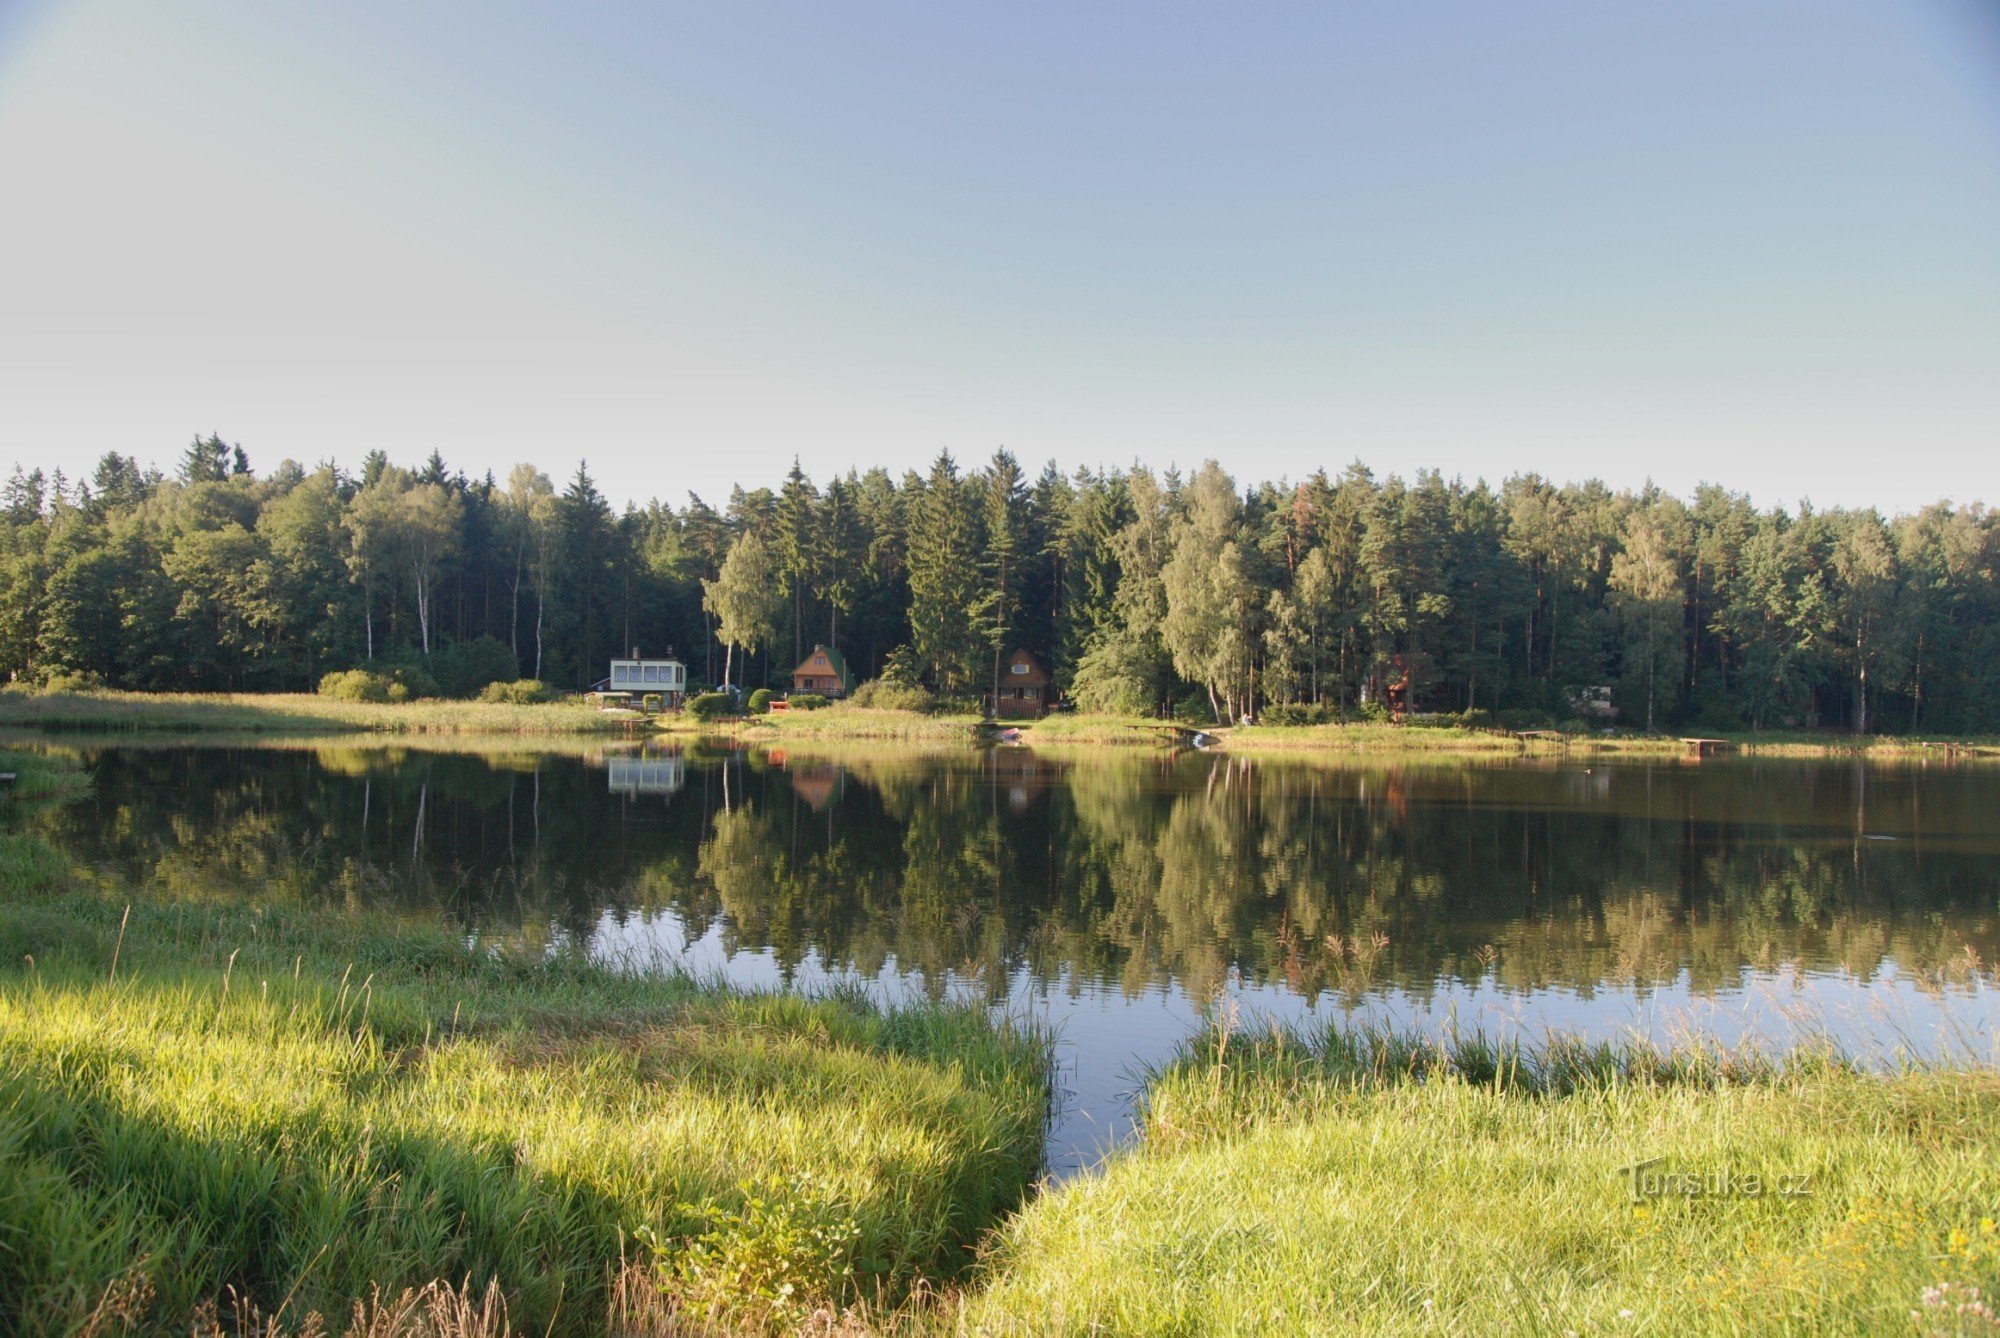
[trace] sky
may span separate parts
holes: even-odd
[[[0,463],[84,473],[109,449],[169,466],[197,432],[243,444],[255,464],[442,456],[472,476],[531,460],[561,481],[582,461],[615,501],[725,499],[732,483],[776,485],[795,456],[818,481],[853,467],[924,468],[942,448],[973,466],[1004,445],[1029,468],[1221,463],[1246,482],[1365,465],[1498,481],[1517,472],[1687,491],[1716,481],[1766,503],[1911,509],[1941,498],[2000,502],[2000,0],[1548,0],[1293,4],[625,2],[0,0]]]

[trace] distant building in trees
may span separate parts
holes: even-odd
[[[993,716],[1007,718],[1033,718],[1042,715],[1049,704],[1051,676],[1035,656],[1026,650],[1017,648],[1006,658],[1001,675],[998,701],[991,703]]]
[[[855,678],[838,648],[815,644],[814,650],[792,671],[793,692],[812,693],[834,698],[844,697],[856,687]]]

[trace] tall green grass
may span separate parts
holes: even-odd
[[[685,979],[615,975],[582,961],[513,954],[429,927],[233,905],[130,905],[70,886],[60,867],[41,864],[37,878],[10,872],[0,915],[0,1332],[66,1332],[118,1297],[140,1329],[183,1332],[205,1305],[239,1295],[288,1324],[348,1313],[357,1300],[443,1280],[477,1296],[495,1282],[518,1331],[603,1332],[611,1284],[630,1294],[635,1263],[656,1311],[691,1325],[785,1326],[819,1305],[892,1304],[919,1280],[954,1276],[988,1226],[1022,1199],[1038,1167],[1047,1109],[1048,1049],[1041,1037],[991,1024],[982,1010],[939,1005],[883,1012],[858,999],[737,995]]]
[[[1149,1082],[1141,1145],[1030,1205],[1003,1230],[984,1276],[953,1319],[960,1330],[984,1333],[1259,1333],[1538,1332],[1757,1333],[1990,1332],[1973,1305],[2000,1292],[2000,1076],[1987,1072],[1863,1073],[1821,1047],[1780,1059],[1749,1048],[1499,1044],[1476,1036],[1424,1042],[1386,1034],[1253,1035],[1212,1030]]]

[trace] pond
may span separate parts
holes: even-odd
[[[677,964],[747,985],[858,983],[879,997],[968,994],[1057,1030],[1065,1093],[1049,1149],[1055,1175],[1089,1164],[1127,1131],[1138,1080],[1216,1008],[1251,1024],[1349,1019],[1532,1036],[1552,1027],[1595,1036],[1756,1035],[1780,1045],[1817,1030],[1879,1063],[1907,1054],[1994,1057],[1996,1016],[1988,966],[2000,952],[2000,774],[1977,766],[1742,759],[1483,762],[1230,756],[1203,752],[849,749],[808,755],[714,744],[664,750],[453,752],[367,746],[175,746],[73,742],[95,774],[93,795],[33,820],[113,889],[169,897],[191,893],[445,914],[467,927],[631,965]]]

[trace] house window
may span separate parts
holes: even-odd
[[[1010,665],[1010,672],[1015,675],[1026,675],[1030,672],[1030,668],[1026,663],[1017,663]]]

